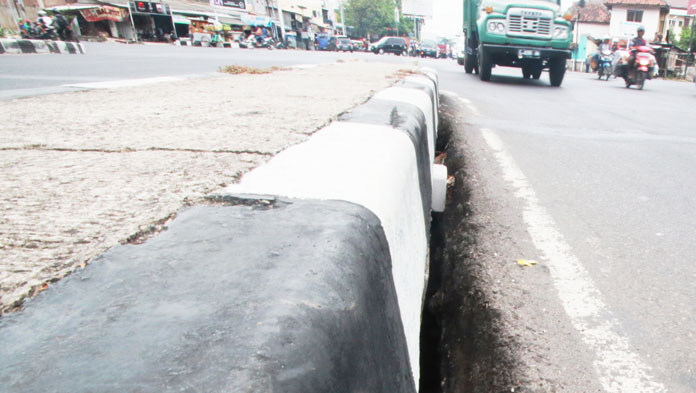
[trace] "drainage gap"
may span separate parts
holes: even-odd
[[[508,350],[511,344],[500,333],[500,318],[497,312],[489,307],[488,293],[485,288],[486,282],[486,269],[477,256],[477,228],[473,221],[470,203],[471,189],[466,157],[462,156],[465,131],[465,120],[461,118],[462,111],[455,98],[440,96],[440,126],[438,132],[437,150],[445,153],[449,176],[454,176],[454,183],[448,190],[448,199],[445,213],[433,213],[430,248],[430,272],[426,290],[421,330],[421,367],[420,393],[505,392],[516,392],[515,364]]]

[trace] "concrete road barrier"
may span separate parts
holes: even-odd
[[[122,391],[163,392],[185,391],[286,392],[416,392],[419,376],[419,331],[428,256],[430,213],[435,206],[443,207],[442,168],[433,163],[437,127],[437,75],[412,75],[344,115],[305,142],[285,150],[244,177],[241,182],[211,196],[209,205],[195,206],[180,213],[166,231],[140,244],[115,247],[87,266],[27,302],[24,311],[0,318],[0,376],[5,392],[55,391],[78,392]]]
[[[85,54],[86,51],[82,43],[46,40],[4,39],[0,39],[0,54],[41,53],[52,53]]]

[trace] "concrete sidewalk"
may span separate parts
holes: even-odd
[[[222,75],[216,78],[189,80],[175,84],[160,84],[131,88],[88,91],[5,101],[0,109],[3,124],[0,128],[0,164],[3,168],[0,184],[5,191],[0,200],[0,313],[21,307],[23,299],[45,289],[50,283],[83,266],[112,246],[129,242],[139,242],[166,224],[181,207],[199,202],[205,195],[236,182],[242,174],[266,161],[284,148],[306,140],[314,131],[411,71],[402,66],[360,62],[348,62],[306,69],[284,70],[262,75]]]

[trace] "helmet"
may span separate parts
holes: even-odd
[[[642,31],[645,32],[645,27],[643,26],[639,26],[637,29],[638,32]]]
[[[608,36],[604,36],[603,39],[603,41],[609,41],[612,39]]]
[[[41,9],[38,13],[39,16],[44,16],[48,14],[44,11],[42,10]]]

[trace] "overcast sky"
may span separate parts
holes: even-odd
[[[423,29],[423,34],[427,36],[431,35],[451,37],[461,34],[462,28],[463,0],[432,0],[433,8],[433,20],[427,20]],[[572,4],[573,0],[562,0],[562,10],[566,9]]]
[[[422,31],[425,36],[430,35],[453,37],[461,33],[462,29],[463,0],[432,0],[433,4],[433,20],[426,20]]]

